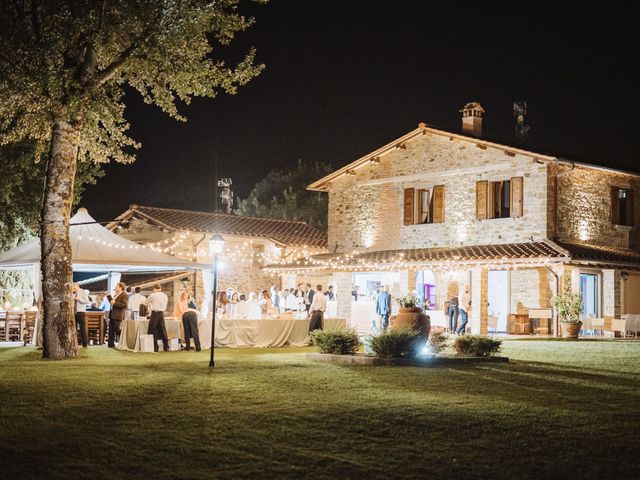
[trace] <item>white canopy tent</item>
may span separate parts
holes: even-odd
[[[209,265],[201,264],[155,251],[128,240],[110,231],[95,221],[83,207],[70,220],[70,231],[73,271],[103,272],[108,271],[125,272],[136,271],[140,272],[185,269],[200,269],[209,268]],[[27,268],[40,263],[40,239],[35,239],[0,255],[0,267]]]
[[[110,231],[95,221],[84,208],[80,208],[70,221],[70,234],[73,270],[77,272],[108,272],[110,276],[109,288],[120,279],[120,272],[150,272],[192,269],[197,270],[210,269],[209,265],[194,262],[155,251],[128,240]],[[34,295],[37,300],[41,298],[40,264],[40,239],[38,238],[0,254],[0,269],[31,269],[33,277]],[[208,272],[203,272],[204,279],[209,277]]]

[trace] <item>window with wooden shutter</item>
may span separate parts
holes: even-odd
[[[511,217],[523,217],[523,177],[511,177],[510,188],[511,189],[510,196],[510,213]]]
[[[414,210],[415,188],[406,188],[404,191],[404,225],[409,225],[414,224]]]
[[[445,196],[444,185],[440,185],[433,188],[433,223],[444,223],[445,217]]]
[[[633,191],[634,190],[616,187],[612,187],[611,192],[611,220],[613,225],[633,226],[634,222],[634,200]]]
[[[483,220],[487,219],[488,205],[488,181],[478,181],[476,184],[476,218],[479,220]]]

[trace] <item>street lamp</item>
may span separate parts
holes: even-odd
[[[215,333],[216,309],[217,283],[218,255],[223,251],[225,240],[220,234],[214,234],[209,241],[209,246],[213,261],[212,272],[212,318],[211,341],[210,360],[209,367],[214,367],[214,355]]]

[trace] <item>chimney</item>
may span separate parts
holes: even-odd
[[[462,127],[463,133],[476,137],[482,137],[482,115],[486,112],[478,102],[472,102],[466,104],[460,112],[462,112]]]

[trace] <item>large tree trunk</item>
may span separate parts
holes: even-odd
[[[69,232],[69,223],[73,197],[73,189],[76,170],[80,132],[79,125],[57,120],[54,126],[46,172],[46,183],[41,215],[41,261],[43,304],[43,358],[62,359],[77,355],[77,342],[73,306],[71,298],[72,272],[72,256]]]

